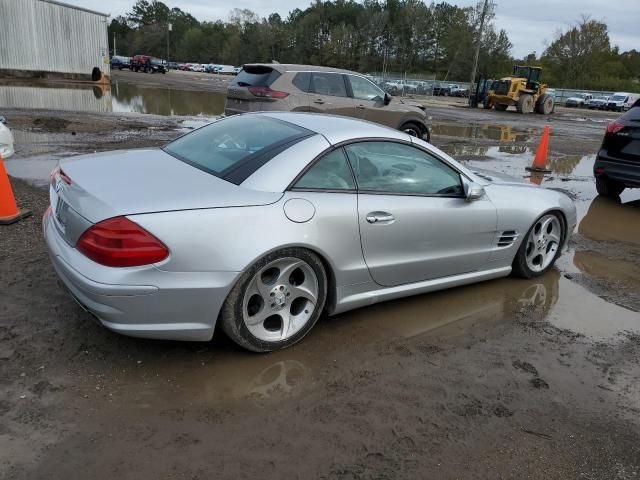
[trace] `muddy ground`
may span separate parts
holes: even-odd
[[[15,158],[6,162],[20,207],[33,209],[34,217],[0,230],[0,478],[118,478],[122,479],[289,478],[364,479],[403,478],[638,479],[640,472],[640,191],[626,191],[619,202],[597,198],[590,169],[609,113],[560,110],[550,118],[462,109],[452,100],[427,100],[433,128],[433,143],[476,168],[497,169],[523,178],[544,124],[551,125],[550,177],[529,179],[566,192],[575,200],[580,220],[570,247],[553,270],[537,280],[504,279],[386,303],[321,320],[303,342],[287,350],[267,355],[250,354],[234,346],[220,331],[211,343],[156,342],[122,337],[99,327],[65,292],[49,264],[40,229],[40,218],[49,201],[44,187],[51,163],[68,154],[161,144],[207,119],[114,113],[80,113],[45,110],[2,109],[19,141]]]

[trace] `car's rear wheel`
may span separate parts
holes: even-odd
[[[288,347],[302,339],[311,329],[317,321],[323,310],[327,294],[327,277],[322,262],[317,255],[305,249],[299,248],[288,248],[265,256],[244,272],[228,296],[223,306],[221,314],[222,328],[229,337],[240,346],[255,352],[268,352]]]
[[[596,189],[599,195],[612,198],[616,198],[624,191],[625,187],[624,185],[618,182],[613,181],[603,177],[596,177]]]
[[[536,220],[528,232],[519,249],[514,259],[513,266],[513,273],[518,276],[525,278],[532,278],[543,274],[552,267],[561,252],[561,248],[564,237],[564,222],[558,213],[549,213],[542,216]]]

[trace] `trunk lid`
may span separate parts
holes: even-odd
[[[52,181],[51,195],[52,206],[55,210],[57,204],[63,208],[69,207],[92,223],[116,216],[179,210],[265,205],[276,202],[282,196],[281,192],[265,192],[250,190],[236,185],[184,163],[159,149],[135,149],[100,153],[73,157],[60,161],[60,167],[69,180],[70,184],[57,178]]]

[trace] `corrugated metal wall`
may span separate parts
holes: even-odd
[[[110,74],[108,59],[107,17],[93,13],[42,0],[0,0],[0,70],[21,70],[68,73],[90,75],[94,67],[99,67],[106,76]]]
[[[108,112],[112,111],[111,102],[111,92],[107,89],[103,89],[99,86],[80,88],[41,88],[6,85],[0,85],[0,107],[24,109],[42,109],[65,110],[84,112]]]

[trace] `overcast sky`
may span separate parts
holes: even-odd
[[[512,54],[517,57],[521,57],[535,50],[539,56],[558,30],[567,28],[579,20],[582,14],[589,15],[593,18],[605,21],[608,25],[612,44],[619,46],[622,51],[633,49],[640,50],[640,29],[637,22],[640,17],[640,0],[543,0],[516,2],[512,0],[494,0],[496,17],[495,21],[496,27],[505,29],[513,45]],[[291,9],[299,8],[304,9],[310,4],[310,0],[280,0],[276,1],[252,0],[235,0],[231,2],[204,0],[165,0],[164,3],[171,7],[177,7],[192,14],[199,20],[228,20],[230,7],[249,9],[263,16],[276,12],[285,18]],[[117,16],[126,13],[131,10],[134,0],[62,0],[69,3]],[[476,0],[447,0],[452,4],[463,6],[475,5]]]

